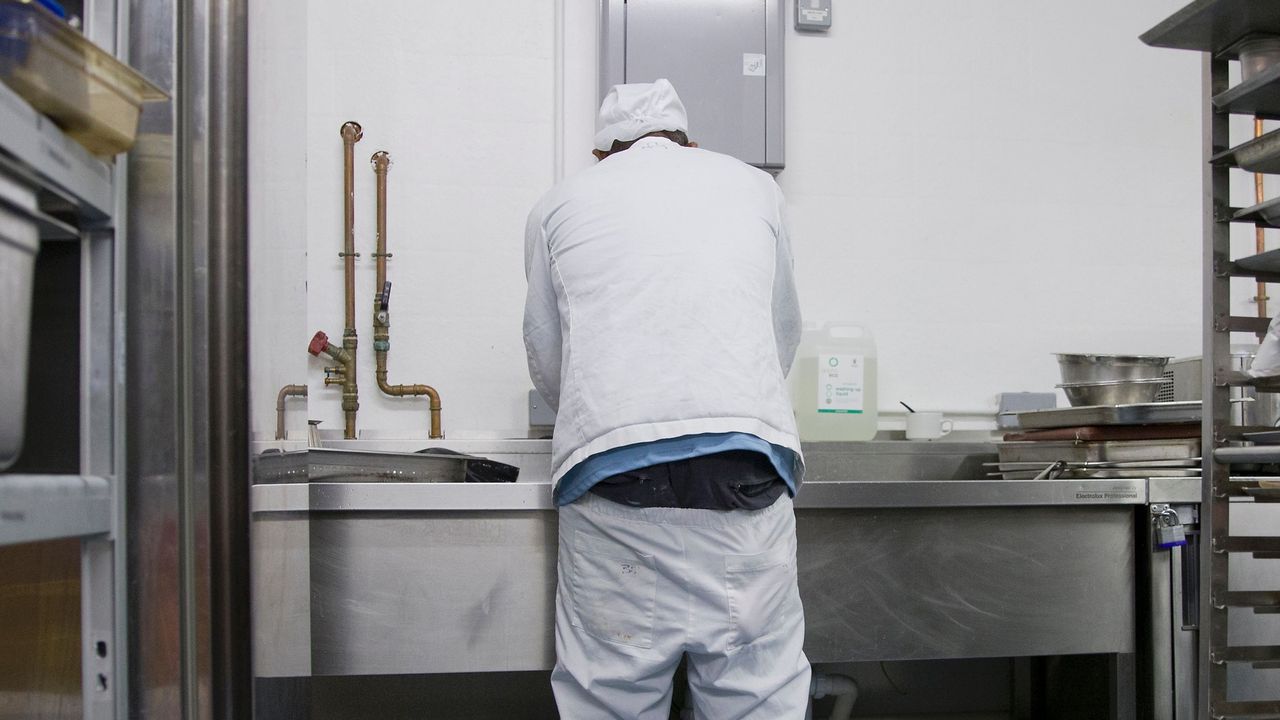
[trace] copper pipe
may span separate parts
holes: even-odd
[[[343,141],[344,161],[344,242],[343,251],[340,256],[344,260],[345,297],[344,333],[354,333],[355,325],[355,272],[354,263],[358,255],[355,251],[354,228],[354,146],[362,137],[362,127],[354,121],[348,121],[341,126],[340,133]]]
[[[376,375],[379,388],[386,394],[397,397],[410,396],[427,396],[429,400],[430,422],[430,438],[443,438],[442,423],[442,405],[438,392],[431,386],[419,384],[402,384],[392,385],[387,382],[388,371],[386,367],[387,357],[387,351],[375,351],[376,359]]]
[[[307,385],[291,384],[287,384],[281,388],[277,396],[276,411],[276,429],[275,440],[282,440],[286,438],[285,427],[285,402],[287,397],[306,397],[308,393]]]
[[[325,367],[325,385],[341,385],[343,389],[342,408],[344,412],[344,439],[356,439],[356,417],[359,406],[358,399],[358,391],[355,380],[356,371],[354,337],[345,337],[341,348],[330,343],[326,334],[321,330],[313,336],[308,351],[314,356],[324,353],[337,362],[336,366]]]
[[[1268,296],[1265,282],[1258,281],[1255,300],[1258,308],[1258,316],[1262,318],[1269,318],[1267,306]],[[1264,175],[1260,173],[1254,173],[1255,199],[1258,204],[1264,202]],[[1255,226],[1255,246],[1257,255],[1266,252],[1265,239],[1265,230],[1260,226]],[[1260,137],[1263,133],[1263,122],[1261,118],[1254,117],[1254,137]],[[1259,341],[1264,337],[1266,333],[1258,333]]]
[[[389,306],[390,284],[386,282],[386,260],[392,256],[386,252],[387,231],[386,224],[387,190],[387,176],[391,163],[389,154],[384,151],[378,151],[370,158],[376,177],[376,283],[373,311],[375,361],[376,365],[375,374],[380,390],[387,395],[397,397],[426,395],[429,399],[430,423],[430,438],[443,438],[441,414],[442,408],[439,394],[433,387],[421,384],[389,384],[387,380],[387,364],[390,345],[389,334]]]
[[[375,301],[379,301],[386,280],[387,260],[390,256],[386,252],[386,217],[387,177],[391,163],[389,153],[380,150],[374,153],[370,160],[374,169],[376,180],[376,249],[374,255],[376,267]]]
[[[356,364],[358,342],[355,324],[355,260],[360,256],[355,251],[354,226],[354,146],[362,137],[362,129],[358,122],[348,121],[341,126],[340,133],[342,139],[344,161],[343,174],[344,230],[343,249],[339,254],[344,266],[344,323],[342,348],[329,344],[326,334],[318,331],[310,343],[309,352],[317,356],[322,352],[337,361],[338,365],[325,368],[325,385],[342,385],[342,407],[344,414],[344,439],[355,439],[357,431],[356,419],[359,406]]]

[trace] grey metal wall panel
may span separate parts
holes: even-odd
[[[624,82],[648,82],[665,77],[675,85],[690,114],[690,137],[705,148],[728,154],[760,167],[781,168],[783,163],[783,55],[785,27],[781,0],[603,0],[601,7],[601,53],[600,94],[602,99],[612,85]]]
[[[781,0],[766,0],[766,51],[770,65],[766,80],[766,143],[765,160],[762,167],[778,169],[784,168],[785,122],[785,71],[786,3]]]
[[[626,15],[625,10],[626,4],[625,0],[602,0],[600,16],[600,40],[599,56],[601,65],[599,75],[598,100],[602,100],[612,85],[625,82]]]

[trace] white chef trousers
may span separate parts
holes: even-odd
[[[589,494],[559,510],[558,588],[556,602],[556,665],[551,678],[561,720],[668,720],[674,673],[683,653],[688,655],[688,677],[696,720],[798,720],[805,717],[810,684],[810,666],[803,652],[804,620],[796,579],[794,510],[787,494],[770,507],[758,511],[630,507]]]

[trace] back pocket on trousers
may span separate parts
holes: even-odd
[[[793,549],[788,545],[753,555],[729,555],[725,557],[726,590],[730,617],[731,646],[736,647],[749,644],[767,635],[793,612],[798,612],[800,605],[796,580]]]
[[[657,579],[654,557],[628,548],[618,543],[591,536],[580,531],[575,533],[571,552],[572,572],[570,580],[571,598],[574,614],[573,624],[599,640],[645,648],[652,648]]]

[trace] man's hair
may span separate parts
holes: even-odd
[[[630,141],[623,142],[616,139],[606,155],[609,155],[629,149],[634,143],[641,139],[648,137],[662,137],[683,146],[689,146],[689,141],[687,134],[683,131],[676,130],[674,131],[658,131],[652,132]]]

